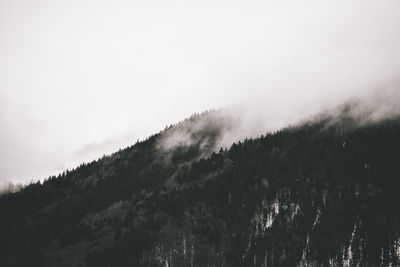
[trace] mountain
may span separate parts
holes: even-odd
[[[250,266],[400,266],[400,195],[398,191],[400,187],[400,117],[368,121],[350,115],[349,108],[343,108],[338,115],[325,114],[275,132],[237,142],[228,148],[219,148],[237,122],[217,111],[196,115],[149,138],[132,146],[44,181],[30,184],[18,192],[0,195],[0,266]]]

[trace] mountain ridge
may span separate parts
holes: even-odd
[[[396,205],[398,201],[397,190],[399,183],[396,156],[400,148],[400,119],[396,117],[363,125],[343,111],[339,116],[322,115],[316,120],[288,127],[275,132],[237,142],[229,148],[218,148],[218,139],[224,134],[222,125],[229,125],[235,121],[206,123],[194,131],[191,122],[211,116],[215,111],[195,116],[118,152],[48,179],[28,186],[17,193],[0,196],[1,238],[0,262],[3,266],[93,266],[327,266],[343,266],[400,264],[399,214]],[[162,145],[180,126],[191,142],[178,143],[166,148]]]

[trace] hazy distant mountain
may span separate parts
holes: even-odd
[[[55,177],[51,177],[43,183],[31,184],[17,193],[0,196],[0,266],[256,266],[400,266],[400,260],[400,179],[400,118],[394,117],[385,120],[362,122],[350,114],[351,106],[347,106],[337,115],[322,115],[316,119],[253,139],[233,144],[229,149],[220,149],[221,141],[229,137],[229,131],[236,123],[235,119],[217,111],[194,116],[130,147]]]

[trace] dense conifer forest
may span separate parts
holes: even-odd
[[[0,195],[0,266],[262,266],[400,266],[400,260],[400,186],[400,119],[395,118],[362,124],[350,116],[321,116],[312,121],[304,122],[259,137],[240,141],[227,148],[219,148],[217,140],[225,129],[218,123],[210,123],[189,134],[194,142],[169,146],[167,150],[161,144],[166,136],[186,124],[213,117],[213,112],[192,117],[126,149],[40,182],[30,184],[18,192]]]

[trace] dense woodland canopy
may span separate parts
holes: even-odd
[[[398,192],[400,184],[400,119],[396,118],[361,125],[349,116],[343,115],[335,118],[326,116],[253,139],[248,139],[234,144],[228,149],[215,147],[224,128],[214,123],[192,132],[194,143],[178,145],[165,150],[159,145],[164,136],[178,127],[174,126],[130,147],[44,181],[31,184],[16,193],[5,194],[0,197],[0,266],[368,266],[400,266],[400,196]],[[191,117],[182,124],[214,116],[211,112]]]

